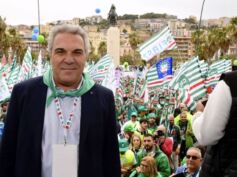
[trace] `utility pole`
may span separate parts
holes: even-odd
[[[39,0],[37,0],[38,4],[38,22],[39,34],[41,34],[40,31],[40,4]]]
[[[196,54],[200,53],[199,52],[199,50],[200,46],[199,48],[200,42],[200,38],[199,40],[200,36],[200,31],[202,19],[203,10],[204,8],[205,0],[203,0],[202,6],[201,9],[200,17],[198,27],[198,31],[197,35],[198,33],[197,39],[196,50]]]

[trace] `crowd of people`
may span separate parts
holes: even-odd
[[[83,72],[89,49],[88,36],[80,26],[62,25],[54,28],[50,34],[48,43],[52,67],[42,76],[25,81],[15,85],[11,95],[10,104],[2,102],[0,120],[5,125],[0,146],[0,174],[4,177],[52,177],[56,176],[85,177],[99,176],[104,177],[148,177],[233,177],[237,176],[236,140],[235,136],[237,132],[236,125],[237,121],[236,102],[236,91],[235,80],[237,72],[224,74],[208,100],[199,101],[195,111],[190,112],[189,108],[177,98],[176,92],[171,90],[158,90],[150,93],[150,103],[145,103],[140,99],[141,93],[132,87],[132,79],[124,79],[123,85],[124,91],[122,97],[117,98],[115,92],[115,99],[112,91],[95,83],[87,74]],[[138,88],[143,85],[143,81],[139,80]],[[200,145],[208,146],[207,151],[205,147]]]
[[[117,116],[119,127],[118,132],[121,166],[121,170],[123,177],[146,176],[152,176],[156,177],[159,176],[164,177],[175,176],[175,174],[183,173],[184,175],[189,176],[196,177],[200,170],[202,159],[204,155],[204,147],[198,145],[197,141],[193,133],[192,126],[192,116],[185,104],[181,103],[175,110],[176,115],[173,114],[167,115],[168,123],[164,120],[160,120],[159,114],[154,107],[150,109],[143,105],[138,106],[137,111],[133,111],[130,115],[130,117],[126,116],[126,111]],[[150,166],[146,168],[143,163],[143,161],[147,161],[147,157],[150,161]]]

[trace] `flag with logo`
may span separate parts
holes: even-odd
[[[170,31],[168,26],[166,27],[154,36],[144,43],[139,47],[139,51],[141,55],[141,58],[145,60],[145,61],[149,61],[153,57],[158,54],[166,50],[171,50],[176,48],[176,43]]]
[[[167,85],[172,78],[172,61],[173,61],[172,57],[168,57],[170,58],[167,58],[160,60],[149,69],[147,73],[147,86],[149,90],[153,90],[158,87],[162,86]]]
[[[112,63],[112,57],[111,59],[110,55],[107,54],[99,60],[93,67],[93,68],[90,69],[89,73],[93,80],[94,79],[96,81],[100,81],[102,82],[105,77],[106,77],[107,73],[109,70],[110,66]]]

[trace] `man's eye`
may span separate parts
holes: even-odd
[[[81,50],[77,50],[73,52],[76,54],[81,55],[83,54],[83,51]]]
[[[64,50],[58,49],[59,50],[55,50],[56,55],[57,54],[61,54],[64,53]]]

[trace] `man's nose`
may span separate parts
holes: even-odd
[[[65,60],[63,60],[67,63],[73,63],[74,62],[74,58],[73,55],[69,54],[68,53],[65,57]]]

